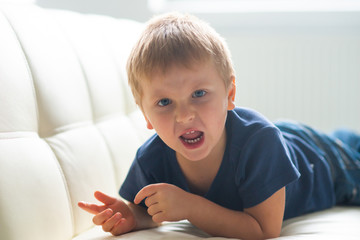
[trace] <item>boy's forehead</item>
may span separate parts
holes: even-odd
[[[158,88],[157,92],[164,91],[165,85],[169,87],[174,86],[182,87],[181,83],[182,84],[191,84],[191,87],[200,87],[205,83],[211,78],[217,78],[220,82],[224,83],[222,78],[212,61],[205,62],[197,62],[190,65],[174,64],[165,71],[161,69],[155,70],[149,75],[143,78],[142,83],[142,88],[145,93],[148,89],[155,90],[155,88]]]
[[[154,79],[162,79],[171,74],[175,72],[196,71],[200,69],[200,68],[207,67],[208,67],[210,63],[212,68],[213,66],[216,70],[214,63],[209,59],[205,59],[197,60],[193,59],[185,62],[173,62],[169,63],[165,66],[159,66],[153,67],[149,73],[144,76],[146,80],[150,82]]]

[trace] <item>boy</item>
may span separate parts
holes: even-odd
[[[157,226],[161,222],[187,219],[194,225],[212,235],[245,239],[261,239],[279,237],[283,219],[331,207],[336,203],[360,204],[360,136],[342,131],[338,139],[317,132],[303,125],[292,123],[278,123],[276,127],[260,114],[249,109],[235,107],[235,78],[229,52],[224,42],[212,28],[192,16],[176,14],[168,14],[152,19],[132,51],[127,66],[129,81],[135,100],[142,111],[149,129],[155,129],[157,133],[140,147],[126,179],[120,190],[120,194],[129,204],[99,192],[95,192],[95,197],[105,204],[101,205],[80,202],[78,206],[95,215],[93,222],[115,236],[134,230]],[[345,137],[354,140],[351,145],[346,145]]]

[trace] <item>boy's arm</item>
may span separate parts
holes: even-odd
[[[139,230],[151,228],[160,226],[161,224],[162,223],[157,223],[153,221],[151,216],[147,213],[147,211],[144,207],[137,205],[134,204],[130,202],[128,202],[128,206],[134,215],[136,224],[134,229],[132,230]]]
[[[194,225],[211,235],[216,236],[245,239],[262,239],[278,237],[281,231],[283,217],[285,205],[285,186],[270,197],[261,203],[251,208],[245,209],[244,212],[236,211],[225,208],[206,199],[200,196],[186,192],[176,186],[168,184],[154,184],[143,188],[137,195],[134,201],[137,205],[143,199],[145,199],[145,203],[148,207],[148,212],[153,218],[154,222],[173,221],[187,219]]]
[[[235,211],[224,208],[216,204],[201,197],[194,197],[193,212],[190,214],[189,221],[196,226],[208,233],[214,236],[231,237],[246,239],[261,239],[274,238],[280,235],[285,205],[285,186],[263,202],[251,208],[245,209],[244,212]]]

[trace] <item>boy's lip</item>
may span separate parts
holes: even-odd
[[[187,129],[182,132],[181,132],[179,137],[188,138],[196,137],[196,134],[200,133],[198,132],[203,132],[198,129],[192,128],[188,128],[190,129]]]
[[[199,147],[203,144],[204,140],[204,132],[200,131],[196,129],[187,129],[187,130],[183,132],[183,133],[179,138],[180,140],[186,148],[191,149],[197,148]]]

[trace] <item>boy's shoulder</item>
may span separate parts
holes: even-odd
[[[229,110],[227,124],[231,126],[228,126],[234,128],[234,130],[241,128],[241,130],[247,132],[251,133],[264,128],[276,128],[274,124],[264,116],[260,113],[255,110],[249,108],[237,107],[230,111]]]
[[[227,136],[228,145],[233,149],[244,149],[245,144],[247,147],[250,143],[255,146],[259,143],[265,140],[272,142],[277,142],[281,138],[281,134],[278,128],[274,124],[261,114],[253,109],[245,108],[238,108],[238,107],[228,112],[228,117],[226,125]]]
[[[149,156],[157,156],[160,154],[158,153],[164,152],[167,146],[166,145],[160,138],[156,133],[153,135],[140,146],[137,152],[137,158],[140,159],[144,158],[145,155],[148,159]]]
[[[150,172],[154,171],[158,171],[159,166],[171,164],[174,161],[170,161],[174,156],[173,151],[163,142],[159,136],[156,133],[148,139],[143,145],[141,145],[137,151],[136,156],[134,160],[144,171]]]

